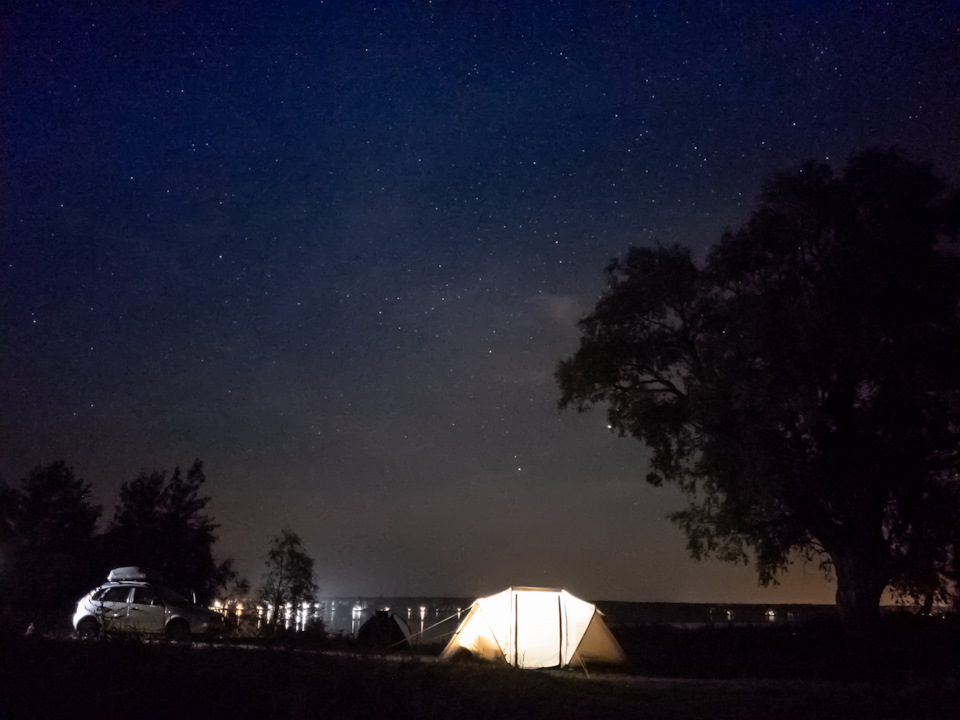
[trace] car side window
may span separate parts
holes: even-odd
[[[129,595],[130,587],[113,587],[106,590],[98,599],[101,602],[126,602]]]
[[[149,587],[137,587],[134,591],[133,604],[156,606],[162,604],[159,597],[154,589]]]

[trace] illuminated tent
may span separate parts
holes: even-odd
[[[562,667],[575,663],[591,662],[622,662],[625,658],[624,653],[602,619],[602,615],[593,604],[578,599],[563,590],[517,587],[474,602],[440,657],[444,659],[466,652],[486,659],[501,660],[521,668]]]

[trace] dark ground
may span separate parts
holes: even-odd
[[[33,720],[47,718],[149,719],[154,718],[254,719],[347,718],[558,718],[713,718],[760,719],[841,718],[845,720],[888,718],[960,718],[960,676],[940,657],[917,660],[935,652],[952,653],[954,633],[922,633],[931,644],[939,637],[947,639],[931,650],[892,634],[889,641],[900,648],[900,658],[880,666],[886,676],[872,683],[847,679],[843,649],[820,629],[739,629],[675,630],[664,626],[619,633],[632,661],[616,671],[542,671],[521,670],[482,663],[437,663],[430,654],[386,658],[345,654],[328,645],[324,652],[311,647],[191,645],[123,640],[80,641],[45,637],[8,637],[0,639],[0,720]]]
[[[960,681],[960,619],[918,617],[904,612],[885,617],[874,636],[863,640],[852,638],[837,621],[820,620],[794,626],[720,626],[689,630],[664,625],[614,629],[614,633],[628,656],[626,669],[632,674],[668,677],[728,679],[732,678],[872,681],[882,683],[903,684],[915,680],[950,679]]]

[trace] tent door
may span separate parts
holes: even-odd
[[[515,632],[514,655],[512,660],[517,667],[530,668],[560,666],[562,648],[561,621],[562,608],[559,594],[550,592],[514,593]]]

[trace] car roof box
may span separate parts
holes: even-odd
[[[144,569],[134,566],[122,567],[111,570],[106,579],[111,582],[136,580],[137,581],[145,581],[148,577],[148,572]]]

